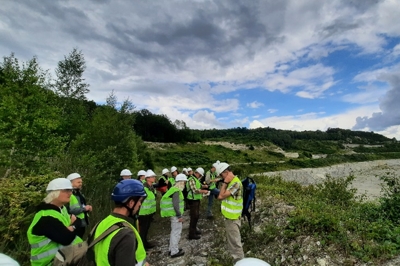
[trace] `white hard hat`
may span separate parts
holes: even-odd
[[[182,171],[183,173],[187,173],[188,171],[188,169],[187,168],[183,168]]]
[[[121,171],[120,176],[132,176],[132,174],[130,170],[129,169],[125,169]]]
[[[219,163],[220,165],[220,161],[218,160],[212,165],[212,167],[216,168]]]
[[[175,181],[187,181],[187,176],[184,174],[178,174],[175,179]]]
[[[46,189],[47,192],[58,190],[67,189],[73,189],[70,181],[66,178],[56,178],[49,182],[49,183]]]
[[[146,173],[145,171],[145,176],[146,178],[151,177],[155,177],[156,175],[150,168],[149,171],[148,169]]]
[[[19,266],[19,263],[10,257],[4,254],[0,253],[0,265],[5,266]]]
[[[139,176],[146,175],[146,171],[142,170],[140,170],[139,172],[138,170],[137,176]]]
[[[81,175],[77,173],[73,173],[67,176],[67,179],[71,181],[78,178],[81,178]]]
[[[233,265],[235,266],[270,266],[270,264],[262,260],[255,258],[245,258],[235,262],[237,263]]]
[[[222,162],[224,163],[219,163],[216,167],[216,175],[218,176],[225,170],[229,167],[229,164]]]
[[[173,166],[171,168],[171,173],[175,171],[177,171],[177,167]]]
[[[202,177],[204,174],[204,169],[200,167],[198,168],[197,168],[195,172],[199,173]]]
[[[188,169],[187,167],[187,172],[193,171],[191,170],[193,169],[189,167]]]
[[[169,172],[170,171],[166,168],[162,170],[162,175],[163,175]]]

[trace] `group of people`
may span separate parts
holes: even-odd
[[[186,205],[190,210],[190,222],[188,239],[193,240],[200,239],[201,233],[197,225],[199,219],[200,203],[203,197],[208,196],[207,218],[212,219],[212,206],[214,197],[221,200],[221,212],[224,217],[228,250],[234,260],[238,261],[244,257],[240,233],[240,218],[243,206],[242,191],[242,184],[239,178],[235,176],[228,164],[217,161],[206,174],[203,168],[199,167],[194,171],[190,168],[184,168],[180,174],[176,166],[163,170],[159,180],[153,170],[139,170],[136,178],[132,178],[132,172],[127,169],[122,170],[120,180],[113,190],[111,200],[115,203],[111,214],[94,226],[93,240],[99,237],[112,226],[119,223],[129,223],[129,228],[121,227],[97,243],[94,247],[96,265],[149,265],[146,261],[146,251],[154,247],[155,243],[148,241],[147,236],[157,209],[156,190],[161,193],[160,206],[161,217],[170,217],[171,227],[169,250],[169,256],[173,258],[185,255],[185,251],[178,247],[182,231],[183,215]],[[82,184],[82,177],[77,173],[73,173],[64,178],[56,178],[49,183],[46,190],[48,194],[40,205],[27,233],[28,239],[31,246],[31,265],[48,265],[62,246],[73,245],[81,242],[88,224],[88,216],[93,210],[81,192]]]

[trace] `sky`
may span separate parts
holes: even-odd
[[[4,0],[0,6],[0,55],[9,56],[12,52],[21,61],[27,61],[36,56],[41,66],[55,78],[55,69],[58,63],[75,48],[82,51],[86,61],[85,81],[91,85],[87,98],[102,104],[113,90],[119,101],[129,99],[137,110],[146,109],[155,114],[166,114],[172,121],[183,120],[189,128],[201,129],[245,127],[249,128],[268,127],[297,131],[336,128],[370,131],[400,140],[400,1],[396,0],[279,0],[226,1],[186,0],[130,1],[118,0],[64,1],[44,0],[38,1]]]

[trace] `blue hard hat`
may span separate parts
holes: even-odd
[[[141,181],[134,179],[127,179],[121,181],[115,186],[113,191],[111,195],[111,199],[116,202],[122,202],[122,203],[126,202],[129,198],[134,197],[146,197],[147,195],[144,189],[143,184]]]

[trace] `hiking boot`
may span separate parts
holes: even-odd
[[[197,234],[195,235],[201,235],[202,232],[201,231],[197,229],[195,233]]]
[[[169,256],[172,258],[174,258],[179,257],[184,255],[186,253],[182,250],[181,250],[177,253]]]
[[[213,215],[207,215],[207,219],[210,220],[212,220],[214,218]]]
[[[147,249],[151,249],[155,247],[157,245],[155,243],[151,242],[146,242],[148,243],[144,244],[144,247],[147,251]]]
[[[180,247],[178,253],[183,251],[182,247],[181,249]],[[169,250],[168,255],[171,256],[171,251],[170,252]]]
[[[201,238],[201,236],[199,235],[195,235],[193,236],[189,235],[188,239],[191,240],[197,240]]]

